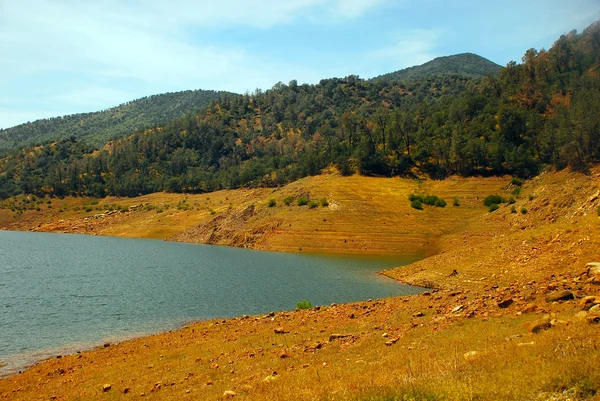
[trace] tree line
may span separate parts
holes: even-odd
[[[0,161],[0,197],[11,196],[21,192],[58,195],[77,194],[101,197],[107,195],[131,196],[158,191],[201,192],[244,186],[277,186],[320,171],[333,164],[344,174],[358,173],[383,176],[406,175],[418,170],[440,179],[453,174],[468,175],[511,174],[526,177],[534,175],[546,166],[585,169],[587,164],[600,159],[600,23],[596,22],[580,33],[573,31],[560,37],[549,50],[528,50],[519,64],[512,62],[493,75],[477,80],[457,75],[438,75],[412,82],[382,80],[366,81],[356,76],[326,79],[315,85],[300,85],[295,81],[277,84],[271,89],[238,96],[229,95],[214,101],[205,110],[110,143],[100,150],[74,138],[12,152]]]

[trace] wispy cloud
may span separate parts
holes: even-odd
[[[436,57],[435,50],[437,41],[440,35],[438,31],[434,30],[413,29],[405,31],[396,32],[387,46],[372,51],[369,55],[371,58],[393,62],[397,69],[408,67],[424,63]]]
[[[100,2],[68,0],[25,0],[0,3],[0,92],[6,96],[18,86],[23,96],[32,86],[49,95],[48,102],[62,101],[69,112],[82,111],[82,107],[101,108],[131,99],[122,96],[138,96],[164,91],[199,88],[237,91],[272,86],[276,68],[288,68],[288,72],[299,72],[298,78],[313,75],[310,71],[248,52],[243,44],[214,41],[223,32],[232,29],[268,30],[272,27],[299,22],[309,23],[316,18],[346,20],[358,17],[384,0],[232,0],[208,1],[176,0],[168,2],[158,0],[138,1],[105,0]],[[118,88],[125,81],[130,90],[100,88],[111,86]],[[15,115],[23,116],[27,110],[15,110]]]

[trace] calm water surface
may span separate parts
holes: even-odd
[[[375,273],[380,270],[408,263],[415,259],[347,257],[264,252],[241,249],[149,240],[39,233],[0,231],[0,376],[11,373],[40,358],[90,347],[102,343],[175,328],[189,321],[217,317],[228,317],[294,309],[296,302],[305,299],[319,305],[418,293],[419,289],[402,285]]]

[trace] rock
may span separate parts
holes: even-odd
[[[383,333],[382,336],[383,338],[387,338],[389,336],[387,332]]]
[[[424,315],[424,313],[422,312],[417,312],[412,315],[414,317],[423,317]]]
[[[559,291],[548,294],[545,299],[549,303],[574,299],[574,295],[571,291],[565,290],[563,291]]]
[[[237,396],[237,393],[231,390],[228,390],[224,391],[222,398],[225,399],[233,398]]]
[[[460,310],[464,308],[464,305],[457,305],[459,306],[455,306],[451,311],[453,313],[459,312]]]
[[[112,386],[109,384],[104,384],[102,388],[103,390],[103,392],[107,392],[111,390]]]
[[[587,316],[587,322],[591,324],[595,324],[600,323],[600,315],[593,315],[591,316]]]
[[[552,327],[551,320],[548,318],[544,318],[531,322],[529,325],[529,331],[533,333],[539,333]]]
[[[278,327],[274,329],[274,333],[277,334],[285,334],[286,332],[283,327]]]
[[[282,359],[288,358],[289,357],[289,353],[288,355],[285,351],[283,352],[278,356]]]
[[[399,339],[400,338],[392,338],[385,342],[386,347],[387,346],[390,346],[396,343]]]
[[[110,347],[111,343],[110,345],[110,342],[106,342],[103,344],[104,348]]]
[[[277,380],[277,375],[268,375],[270,376],[266,376],[263,380],[263,382],[268,383]]]
[[[586,272],[588,277],[595,281],[600,282],[600,262],[591,262],[586,264]]]
[[[579,311],[579,312],[575,314],[575,318],[579,320],[585,320],[587,318],[588,314],[588,312],[586,311]]]
[[[500,301],[497,304],[499,308],[507,308],[511,305],[513,304],[514,300],[511,298],[507,298],[507,299]]]
[[[352,335],[346,334],[332,334],[329,336],[329,340],[330,342],[335,340],[337,339],[341,339],[345,338],[352,337]]]
[[[124,394],[128,394],[130,392],[130,388],[126,387],[123,389],[123,392]]]
[[[595,305],[588,310],[589,314],[600,315],[600,305]]]
[[[537,310],[537,306],[534,304],[529,304],[519,311],[522,313],[529,313],[533,312]]]
[[[586,296],[580,300],[579,305],[582,310],[588,310],[594,306],[600,304],[600,297],[596,296]]]
[[[479,352],[475,351],[470,351],[463,354],[463,357],[466,361],[471,362],[479,358],[480,355]]]

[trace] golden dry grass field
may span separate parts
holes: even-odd
[[[1,228],[179,239],[284,251],[427,255],[419,262],[386,272],[390,277],[431,288],[422,295],[317,307],[311,309],[191,324],[179,330],[45,361],[20,374],[0,380],[0,398],[14,400],[47,399],[68,400],[111,399],[200,400],[239,399],[266,400],[600,400],[600,305],[600,277],[585,269],[588,262],[600,261],[600,167],[587,174],[551,171],[525,183],[520,191],[506,178],[453,178],[443,181],[348,177],[331,174],[308,178],[278,189],[252,189],[197,195],[155,194],[133,199],[56,199],[21,213],[0,209]],[[425,206],[423,212],[409,207],[408,194],[425,193],[443,197],[449,203],[444,209]],[[515,204],[504,203],[493,213],[481,204],[490,193],[514,198]],[[311,208],[293,203],[303,195],[317,202],[326,197],[328,205]],[[116,204],[126,212],[107,213]],[[286,197],[294,198],[288,207],[283,203]],[[461,206],[452,206],[455,197]]]

